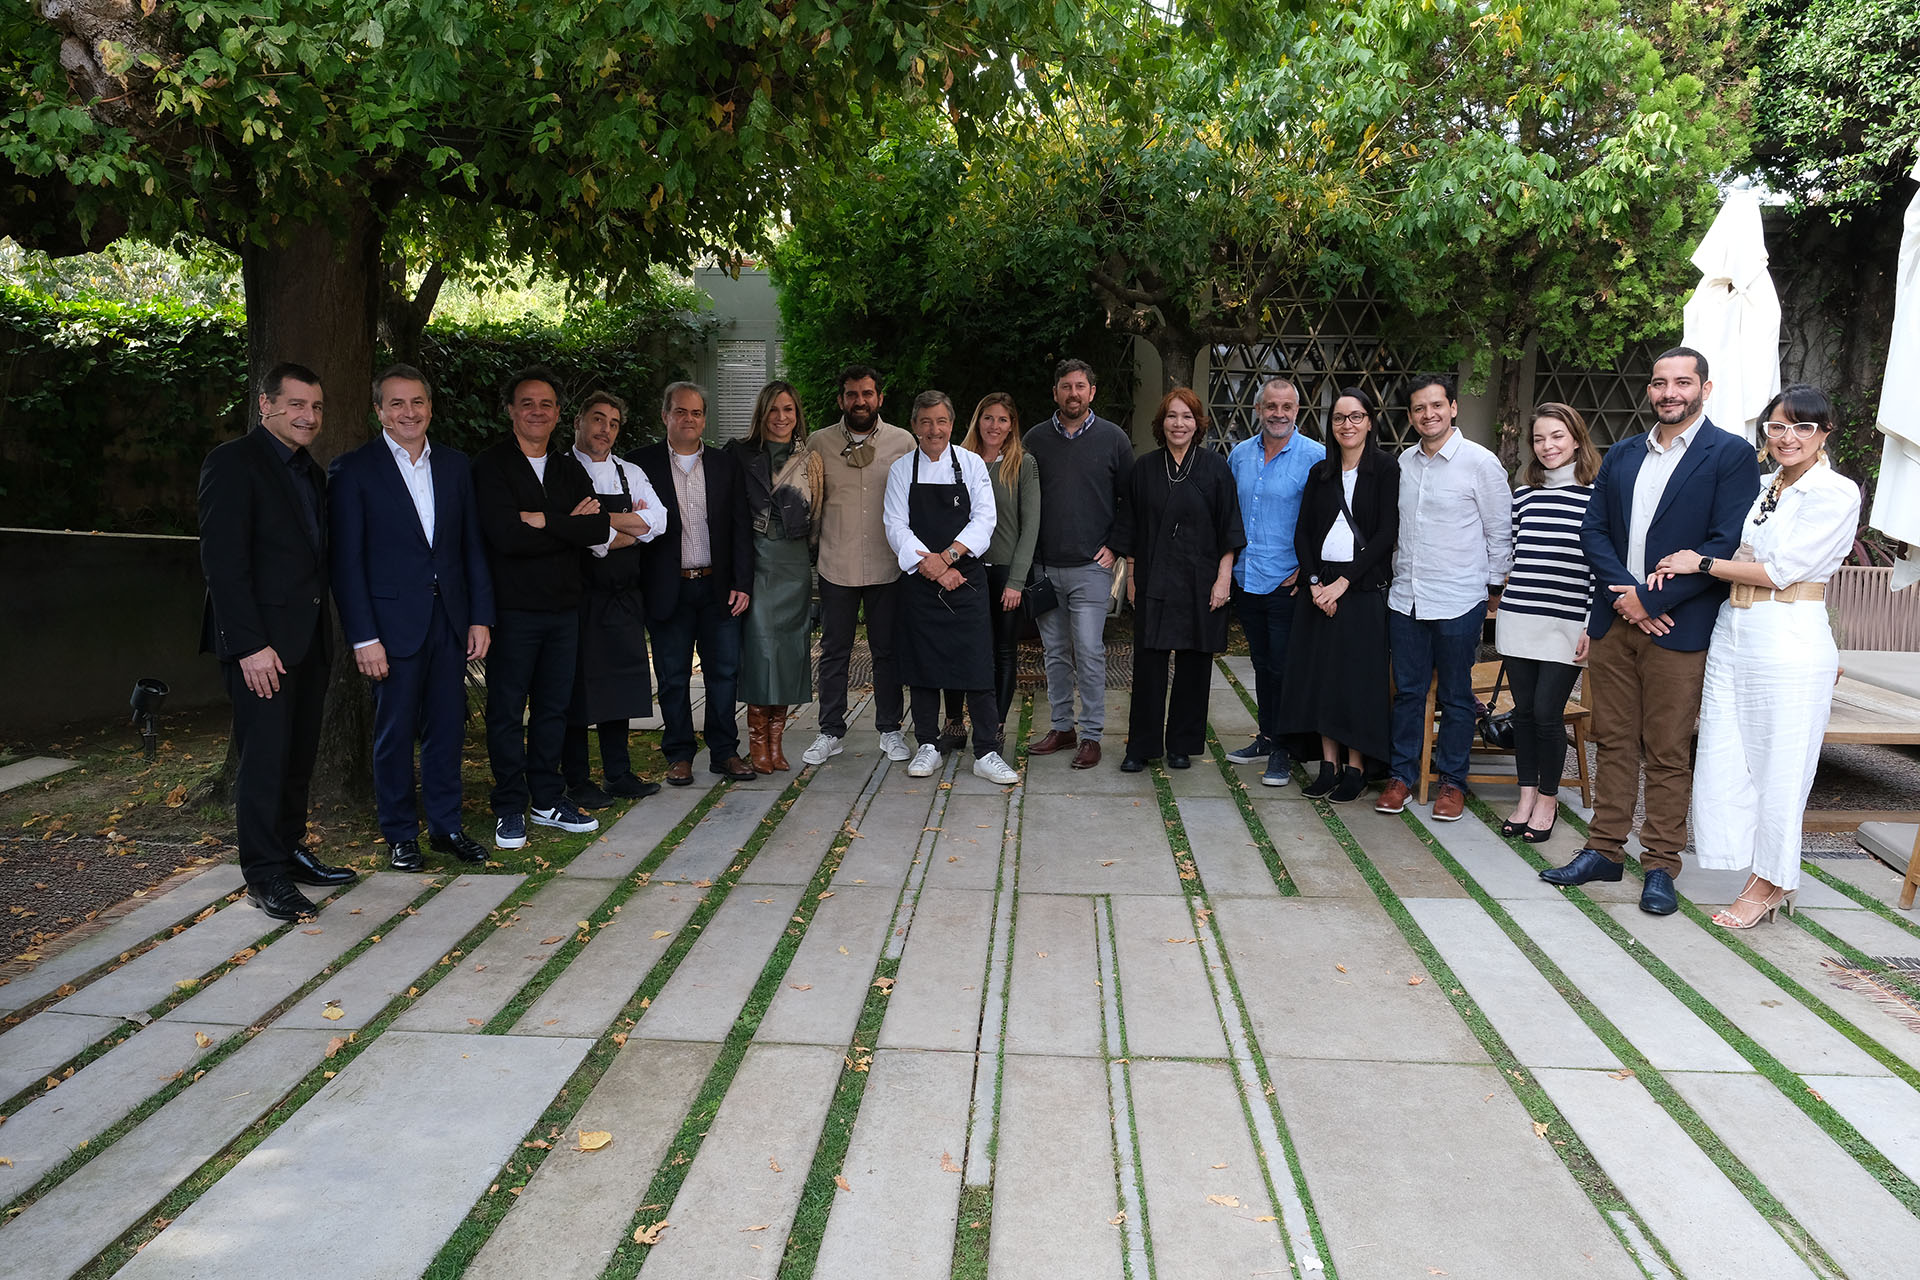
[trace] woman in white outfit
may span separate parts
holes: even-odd
[[[1767,454],[1778,467],[1747,516],[1741,546],[1732,559],[1704,558],[1689,550],[1665,556],[1650,576],[1650,586],[1684,573],[1703,572],[1733,584],[1729,600],[1722,605],[1708,651],[1690,819],[1699,866],[1716,869],[1753,869],[1736,902],[1712,918],[1724,928],[1747,929],[1769,918],[1784,904],[1790,915],[1799,883],[1803,814],[1829,717],[1839,659],[1824,604],[1824,585],[1851,550],[1859,527],[1859,487],[1829,467],[1824,450],[1834,420],[1828,396],[1812,386],[1794,384],[1777,395],[1762,414]]]

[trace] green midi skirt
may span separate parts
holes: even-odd
[[[809,618],[812,576],[808,546],[804,539],[774,539],[755,534],[755,566],[750,606],[746,615],[737,699],[750,705],[787,706],[803,704],[814,699]]]

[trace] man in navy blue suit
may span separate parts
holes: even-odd
[[[387,368],[373,382],[374,404],[383,430],[373,441],[334,460],[329,487],[333,586],[343,628],[360,672],[372,681],[375,712],[373,773],[379,821],[395,871],[420,871],[426,866],[418,844],[418,809],[424,806],[432,849],[468,863],[485,863],[485,851],[462,830],[460,773],[466,713],[465,664],[486,656],[495,617],[492,587],[466,455],[426,439],[432,415],[432,388],[421,371],[403,364]],[[416,805],[414,773],[415,736],[419,739],[420,805]]]
[[[1657,357],[1647,393],[1658,423],[1653,431],[1620,441],[1609,450],[1597,476],[1582,530],[1582,542],[1599,587],[1590,616],[1589,683],[1598,758],[1595,810],[1588,843],[1567,865],[1539,873],[1559,886],[1620,880],[1642,772],[1645,778],[1641,909],[1655,915],[1673,914],[1692,787],[1691,743],[1700,707],[1706,651],[1727,586],[1704,573],[1709,560],[1732,556],[1740,545],[1742,525],[1761,484],[1752,444],[1712,424],[1702,409],[1711,389],[1706,358],[1690,348],[1676,347]],[[1657,590],[1647,586],[1649,573],[1667,553],[1697,548],[1703,572],[1673,577]]]

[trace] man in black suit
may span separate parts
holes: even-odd
[[[662,749],[668,763],[666,782],[676,786],[691,785],[695,741],[690,691],[693,654],[698,647],[706,692],[705,733],[710,772],[742,782],[756,777],[751,765],[739,757],[734,697],[741,657],[742,616],[749,606],[753,572],[753,546],[743,470],[730,451],[703,447],[707,394],[691,381],[668,385],[661,405],[667,440],[636,450],[630,459],[642,468],[667,509],[668,533],[646,545],[643,582],[663,722]]]
[[[395,871],[423,871],[414,777],[414,742],[420,740],[420,800],[425,806],[431,847],[468,863],[483,864],[487,855],[462,829],[460,772],[466,715],[465,664],[487,655],[494,616],[492,589],[467,460],[458,450],[428,442],[433,392],[424,374],[404,363],[385,370],[373,382],[374,407],[383,429],[373,441],[334,460],[328,487],[333,588],[344,631],[360,672],[372,681],[375,714],[373,772],[378,816]]]
[[[316,910],[294,882],[326,886],[352,881],[355,873],[321,863],[304,847],[309,795],[329,671],[328,565],[325,479],[307,449],[323,425],[323,395],[318,375],[301,365],[282,362],[268,371],[258,387],[259,426],[212,451],[201,470],[198,498],[201,561],[208,588],[200,648],[219,657],[234,710],[234,737],[238,760],[233,789],[241,866],[251,902],[277,920],[296,920]]]

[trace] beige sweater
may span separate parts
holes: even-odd
[[[819,456],[824,466],[825,498],[819,546],[818,570],[822,579],[847,588],[886,584],[899,576],[899,570],[885,534],[883,515],[886,484],[891,463],[915,449],[915,440],[908,431],[879,420],[872,438],[876,457],[867,467],[853,467],[841,456],[848,442],[844,419],[808,436],[807,448]]]

